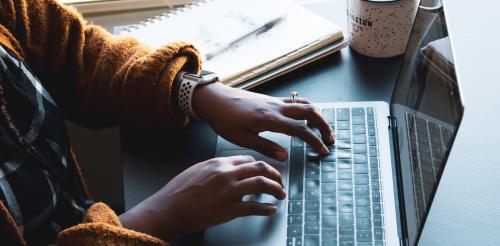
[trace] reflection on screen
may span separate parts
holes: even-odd
[[[416,244],[428,213],[435,192],[445,165],[446,159],[463,113],[463,109],[456,77],[454,62],[442,7],[432,8],[419,8],[408,46],[400,76],[394,91],[391,107],[392,113],[398,120],[398,129],[401,171],[404,196],[405,215],[409,241],[411,245]]]

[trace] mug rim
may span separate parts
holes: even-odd
[[[373,3],[392,3],[397,2],[402,0],[361,0],[361,1]]]

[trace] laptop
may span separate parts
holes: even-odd
[[[247,195],[242,199],[275,204],[279,211],[271,217],[252,216],[239,218],[205,230],[204,245],[372,245],[417,245],[462,117],[464,108],[458,83],[442,5],[434,6],[420,6],[390,103],[375,102],[323,103],[316,105],[334,130],[337,142],[330,146],[330,154],[321,157],[307,144],[295,137],[266,132],[262,135],[284,146],[289,152],[289,159],[285,162],[279,162],[253,151],[237,146],[219,137],[216,150],[216,156],[227,156],[249,154],[274,166],[282,175],[289,196],[281,202],[266,194]]]

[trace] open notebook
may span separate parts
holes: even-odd
[[[268,76],[261,76],[290,64],[296,64],[282,71],[287,71],[325,55],[325,51],[332,53],[345,46],[345,42],[340,42],[343,38],[342,30],[337,26],[329,22],[290,0],[208,0],[199,1],[173,12],[162,15],[122,30],[121,35],[131,35],[156,48],[170,41],[182,40],[193,42],[203,56],[211,52],[274,19],[281,17],[281,21],[265,32],[255,35],[240,42],[203,63],[203,68],[217,73],[224,84],[236,86],[246,82],[244,87],[248,88],[263,82]]]

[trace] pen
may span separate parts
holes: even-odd
[[[212,59],[212,58],[221,53],[234,46],[244,40],[250,37],[258,35],[265,32],[269,30],[284,19],[284,16],[280,16],[267,22],[261,26],[256,27],[256,28],[226,44],[220,46],[205,55],[205,58],[208,60]]]

